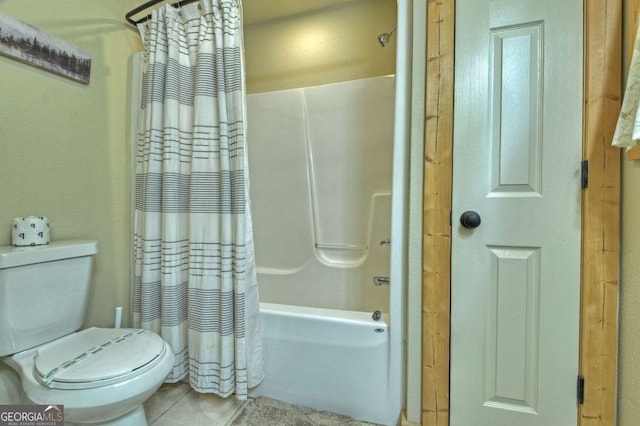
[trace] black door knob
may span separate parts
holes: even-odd
[[[460,217],[460,222],[463,227],[467,229],[473,229],[477,227],[481,224],[481,217],[477,212],[473,211],[465,211]]]

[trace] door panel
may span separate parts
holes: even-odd
[[[582,137],[582,6],[581,0],[460,0],[456,2],[456,78],[455,83],[452,260],[451,415],[451,426],[569,426],[577,423],[576,384],[578,364],[580,264],[580,172]],[[481,226],[469,230],[459,224],[458,218],[469,209],[480,213]]]
[[[485,387],[485,403],[492,407],[535,413],[537,409],[538,363],[539,288],[540,248],[489,247],[489,272],[487,310],[487,326],[486,377],[493,380],[487,380]]]

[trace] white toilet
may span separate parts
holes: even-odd
[[[147,425],[142,403],[163,383],[174,364],[174,355],[169,346],[156,334],[145,330],[131,329],[90,328],[78,332],[86,319],[93,256],[97,251],[97,241],[60,241],[45,246],[25,247],[0,247],[0,358],[20,375],[25,403],[64,405],[64,424]]]

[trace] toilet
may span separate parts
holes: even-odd
[[[164,381],[174,365],[174,355],[170,347],[156,334],[148,330],[92,327],[80,331],[85,321],[89,297],[93,254],[97,254],[97,241],[55,241],[47,245],[28,247],[0,247],[0,359],[19,374],[24,393],[22,397],[25,404],[63,405],[65,425],[81,424],[124,425],[147,425],[143,402],[151,396]]]

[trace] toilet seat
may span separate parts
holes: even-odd
[[[86,389],[104,386],[126,380],[141,374],[156,365],[163,357],[167,349],[162,339],[156,334],[148,330],[130,329],[89,328],[49,343],[38,348],[34,361],[34,376],[44,386],[55,389]]]

